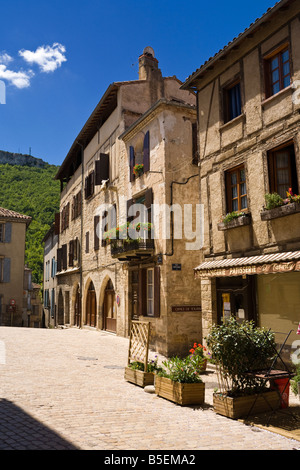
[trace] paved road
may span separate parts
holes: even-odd
[[[124,374],[128,349],[128,340],[107,333],[92,330],[64,329],[33,329],[0,327],[0,449],[45,450],[65,449],[119,451],[150,450],[189,451],[204,450],[291,450],[300,447],[298,442],[215,414],[210,407],[215,374],[207,374],[209,380],[206,391],[206,404],[203,408],[180,407],[125,381]]]

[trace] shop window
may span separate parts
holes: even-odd
[[[136,319],[140,316],[147,316],[158,317],[160,314],[160,266],[154,266],[148,268],[136,269],[131,272],[131,296],[132,318]]]
[[[248,207],[247,199],[246,176],[245,167],[242,165],[231,170],[226,172],[226,182],[227,204],[227,212],[240,211],[246,211]]]
[[[265,70],[265,78],[266,98],[271,96],[277,93],[281,90],[289,86],[291,81],[290,62],[290,53],[288,45],[286,44],[276,51],[271,55],[266,57],[265,58],[264,66]]]
[[[298,194],[298,186],[296,166],[294,145],[290,143],[290,144],[277,148],[269,152],[268,153],[269,180],[271,193],[275,192],[279,194],[282,198],[286,198],[287,191],[291,188],[294,194]]]
[[[238,81],[223,89],[224,109],[224,123],[228,122],[242,114],[241,93],[241,86],[239,81]]]

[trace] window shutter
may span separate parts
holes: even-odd
[[[129,215],[129,210],[132,205],[134,204],[134,200],[132,199],[128,200],[127,201],[127,222],[131,222],[134,218],[134,216],[129,216],[128,213]]]
[[[143,158],[144,170],[144,172],[146,172],[150,170],[150,134],[148,130],[144,138]]]
[[[74,242],[72,239],[69,243],[69,266],[72,267],[74,263],[73,264],[74,256]]]
[[[62,245],[62,268],[66,270],[67,268],[67,244],[63,244],[65,245]]]
[[[100,159],[95,161],[95,185],[101,185],[102,181],[109,180],[109,154],[100,153]]]
[[[85,250],[86,253],[89,253],[89,232],[86,232],[85,239],[86,243]]]
[[[148,188],[145,193],[145,205],[147,209],[150,209],[153,202],[153,195],[152,188]]]
[[[5,225],[5,241],[6,243],[10,243],[11,241],[12,225],[12,223],[11,222],[7,222]]]
[[[84,192],[85,194],[85,199],[87,199],[88,195],[88,177],[86,177],[85,180]]]
[[[160,268],[159,266],[155,266],[154,269],[154,315],[155,317],[159,317],[160,315]]]
[[[59,273],[62,269],[62,250],[63,249],[59,248],[57,250],[57,270]]]
[[[94,249],[97,250],[99,249],[99,237],[98,232],[99,234],[99,224],[100,216],[94,216]]]
[[[145,269],[140,269],[139,274],[138,295],[138,315],[141,316],[146,316],[147,314],[147,270]]]
[[[60,213],[56,213],[55,216],[55,221],[54,226],[55,224],[54,231],[55,235],[59,235],[60,231]]]
[[[130,146],[129,151],[130,151],[129,162],[129,169],[130,173],[129,178],[130,182],[133,182],[134,180],[134,176],[133,169],[135,164],[135,160],[134,147],[132,146]]]
[[[10,282],[10,277],[11,259],[9,258],[4,258],[3,263],[3,282],[7,282],[6,283]]]

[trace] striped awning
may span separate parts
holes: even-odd
[[[256,274],[261,274],[278,273],[294,271],[300,271],[300,251],[295,251],[291,252],[275,253],[256,256],[206,261],[202,263],[194,269],[196,277],[211,277],[234,276]]]

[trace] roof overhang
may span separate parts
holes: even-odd
[[[189,90],[193,90],[197,87],[197,83],[205,74],[213,69],[215,64],[220,60],[224,60],[229,53],[234,50],[239,46],[241,42],[252,36],[257,30],[266,24],[272,19],[273,15],[288,7],[289,4],[296,0],[282,0],[277,2],[274,6],[268,9],[266,13],[259,18],[255,20],[252,24],[212,57],[210,58],[193,73],[187,78],[181,87],[181,89]]]
[[[300,271],[300,251],[277,253],[256,256],[207,261],[204,262],[194,269],[195,277],[198,278],[227,277],[246,275],[284,273],[287,272]]]

